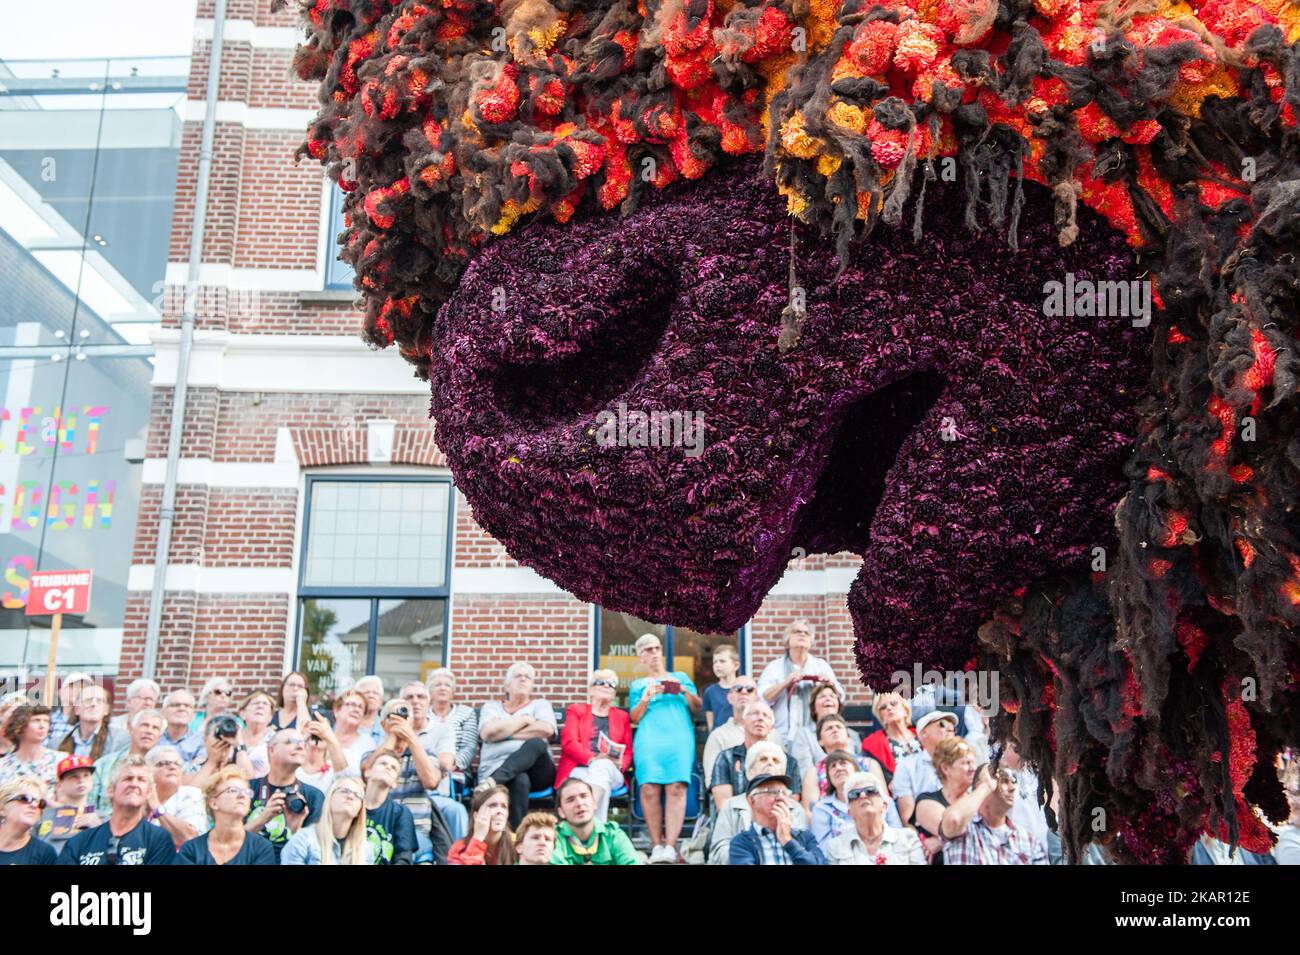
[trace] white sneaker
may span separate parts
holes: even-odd
[[[649,860],[650,864],[670,864],[676,862],[676,855],[672,848],[666,845],[661,845],[653,847]]]

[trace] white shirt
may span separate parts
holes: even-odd
[[[195,786],[180,785],[171,797],[160,806],[161,814],[172,816],[194,828],[201,835],[208,830],[210,826],[201,790]],[[150,822],[155,825],[161,825],[156,818],[151,818]]]
[[[811,681],[803,681],[794,685],[792,691],[783,691],[777,695],[776,699],[767,701],[773,710],[775,727],[787,744],[792,741],[796,731],[810,720],[808,701],[815,683]],[[766,700],[766,692],[785,681],[793,671],[794,665],[786,652],[765,667],[758,681],[758,692]],[[845,691],[827,662],[810,654],[806,657],[803,667],[803,674],[817,677],[834,685],[842,702],[845,697]]]

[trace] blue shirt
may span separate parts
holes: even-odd
[[[170,835],[160,827],[152,826],[143,818],[134,828],[116,840],[117,865],[168,865],[174,861],[175,847]],[[111,823],[105,823],[97,827],[84,831],[68,840],[58,857],[57,864],[61,866],[113,864],[107,858],[115,840],[110,828]]]
[[[12,865],[54,865],[57,858],[57,852],[49,845],[36,837],[30,837],[26,846],[19,850],[8,852],[0,851],[0,867]]]
[[[706,688],[702,697],[702,712],[707,713],[712,712],[714,716],[713,727],[715,728],[722,725],[732,718],[733,709],[728,699],[728,691],[719,684],[715,683]]]
[[[303,821],[301,831],[319,819],[324,801],[324,794],[317,788],[308,784],[295,781],[291,786],[278,786],[270,784],[268,777],[261,777],[249,783],[254,792],[247,820],[257,816],[275,792],[289,789],[297,785],[308,806],[307,814]],[[271,842],[278,862],[282,851],[293,835],[289,830],[285,816],[281,814],[268,821],[263,828],[261,834]]]
[[[207,756],[203,733],[189,730],[179,741],[171,740],[165,727],[157,746],[173,746],[179,751],[183,764],[183,773],[190,774],[196,772],[206,760]]]
[[[173,862],[174,865],[190,865],[213,866],[221,864],[228,865],[277,865],[275,849],[265,837],[252,833],[246,833],[242,846],[235,856],[225,863],[217,863],[209,849],[209,832],[188,841],[182,844]]]

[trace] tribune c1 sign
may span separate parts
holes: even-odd
[[[64,570],[60,571],[35,571],[31,574],[28,598],[25,610],[27,615],[73,614],[83,615],[89,612],[92,575],[92,570]]]

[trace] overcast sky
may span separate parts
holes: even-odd
[[[196,0],[0,0],[0,21],[5,25],[0,34],[0,59],[24,59],[155,56],[188,56],[191,51]]]

